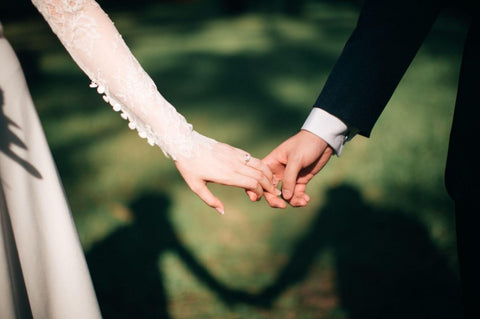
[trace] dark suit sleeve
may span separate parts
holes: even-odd
[[[425,38],[443,6],[443,1],[427,0],[377,0],[371,1],[367,0],[362,8],[357,25],[332,70],[323,89],[314,105],[325,110],[358,129],[361,135],[369,136],[374,125],[387,103]]]

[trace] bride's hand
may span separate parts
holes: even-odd
[[[215,209],[222,214],[224,213],[224,207],[222,202],[218,198],[213,195],[207,187],[207,183],[209,182],[243,188],[256,194],[249,197],[252,201],[259,200],[263,195],[264,191],[279,196],[279,191],[274,186],[272,182],[273,175],[268,167],[260,160],[250,156],[248,152],[242,150],[223,143],[218,142],[208,147],[202,147],[196,155],[187,158],[181,157],[176,159],[175,164],[180,173],[192,191],[196,194],[208,205]]]

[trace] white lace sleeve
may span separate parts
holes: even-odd
[[[166,155],[174,159],[180,156],[191,157],[199,147],[206,146],[210,147],[215,141],[195,132],[192,127],[158,91],[154,83],[132,54],[110,19],[94,0],[31,0],[58,37],[73,59],[92,81],[90,86],[96,89],[98,93],[102,95],[104,100],[112,106],[115,111],[121,112],[121,117],[129,121],[128,126],[132,129],[136,129],[141,137],[147,139],[149,144],[159,146]]]

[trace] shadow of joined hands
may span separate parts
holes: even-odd
[[[131,208],[135,215],[135,222],[117,231],[93,248],[87,257],[104,318],[169,318],[168,305],[161,272],[158,271],[157,262],[159,254],[168,250],[176,253],[192,273],[198,278],[227,305],[232,307],[240,303],[266,309],[273,308],[276,300],[286,289],[306,279],[319,253],[327,249],[333,253],[335,262],[337,291],[341,306],[351,319],[394,318],[458,318],[461,314],[461,305],[459,280],[432,242],[426,229],[417,221],[401,212],[375,209],[363,200],[357,190],[349,186],[340,186],[329,191],[327,195],[328,200],[312,222],[311,227],[299,240],[292,253],[289,261],[279,272],[272,284],[255,294],[231,288],[217,280],[184,246],[176,235],[167,214],[169,205],[168,197],[157,194],[146,194],[132,204]]]

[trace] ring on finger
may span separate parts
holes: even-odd
[[[247,152],[244,156],[244,161],[246,166],[247,165],[251,159],[251,155],[248,153]]]

